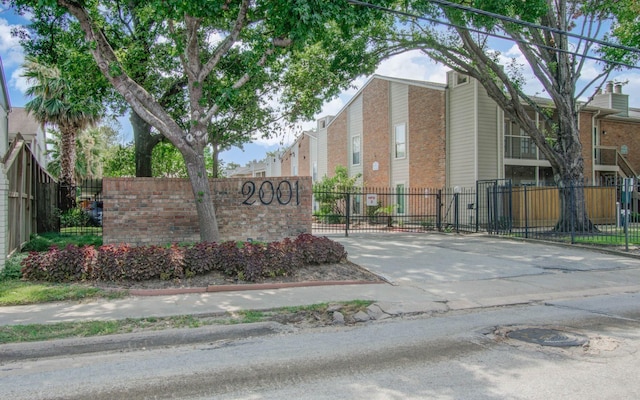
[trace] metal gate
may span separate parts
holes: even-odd
[[[444,189],[406,188],[400,186],[393,188],[385,188],[355,187],[348,190],[314,190],[313,232],[343,232],[347,237],[350,232],[370,232],[393,231],[415,232],[440,231],[475,231],[475,212],[474,208],[475,194],[473,189],[464,190],[459,188]]]
[[[485,230],[490,233],[499,234],[503,234],[511,232],[513,225],[513,210],[512,201],[513,197],[512,188],[512,183],[510,179],[496,179],[492,180],[480,180],[476,182],[476,231]]]

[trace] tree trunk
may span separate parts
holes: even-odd
[[[217,144],[213,144],[212,147],[213,148],[212,155],[212,177],[215,178],[220,178],[219,173],[219,147]]]
[[[76,127],[60,124],[59,127],[61,135],[60,154],[60,173],[59,182],[61,190],[60,202],[59,207],[63,212],[76,207],[76,189],[75,174],[76,152]]]
[[[579,134],[578,120],[574,104],[568,104],[559,111],[559,130],[564,134],[558,135],[558,141],[555,146],[558,151],[556,160],[552,161],[554,168],[554,179],[559,190],[560,210],[560,217],[553,231],[558,232],[597,232],[598,230],[589,218],[586,206],[584,186],[584,161],[582,155],[582,147]],[[568,95],[567,98],[573,99]]]
[[[135,153],[135,168],[136,177],[152,177],[152,156],[153,148],[159,143],[162,138],[162,135],[151,135],[151,125],[142,119],[135,111],[131,110],[130,120],[133,129]]]
[[[204,147],[195,149],[189,148],[181,151],[185,160],[186,165],[194,196],[198,217],[201,241],[206,242],[217,242],[220,240],[216,215],[204,159]]]

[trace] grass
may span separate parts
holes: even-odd
[[[0,282],[0,306],[5,306],[24,305],[60,301],[81,300],[91,298],[106,298],[110,299],[121,298],[127,295],[127,291],[108,291],[96,288],[81,285],[63,284],[34,283],[17,280],[5,280]]]
[[[80,235],[60,233],[54,233],[45,233],[38,235],[33,235],[28,243],[23,247],[23,252],[34,251],[46,251],[52,246],[63,248],[69,244],[74,244],[80,246],[90,245],[94,246],[98,246],[102,245],[102,237],[94,234],[86,234]]]
[[[22,253],[13,256],[6,261],[5,267],[0,273],[0,306],[25,305],[58,301],[79,300],[91,298],[106,298],[110,299],[123,297],[127,295],[127,291],[108,291],[79,284],[66,284],[38,283],[21,281],[21,262],[28,254]],[[71,243],[81,245],[100,245],[102,241],[100,237],[88,235],[82,236],[54,234],[35,235],[27,245],[29,251],[47,250],[51,245],[63,247]]]
[[[42,341],[55,339],[100,336],[116,334],[179,328],[194,328],[216,324],[235,324],[261,322],[271,320],[286,319],[286,315],[301,314],[311,315],[315,313],[327,313],[328,303],[322,303],[313,305],[294,307],[286,307],[263,311],[243,310],[221,315],[195,316],[189,315],[165,317],[129,318],[124,320],[63,322],[50,324],[36,324],[0,326],[0,344],[22,342]],[[365,309],[373,301],[355,300],[354,301],[335,303],[341,305],[341,312],[352,313]]]
[[[0,344],[8,343],[42,341],[56,339],[98,336],[173,328],[192,328],[204,325],[202,321],[193,316],[176,316],[160,318],[152,317],[148,318],[116,320],[112,321],[96,321],[64,322],[49,324],[36,324],[4,326],[0,327]]]
[[[102,227],[94,227],[88,226],[90,227],[65,227],[60,229],[60,234],[75,235],[79,232],[83,235],[96,236],[102,236]]]

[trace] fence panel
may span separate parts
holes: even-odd
[[[475,214],[473,208],[476,193],[472,190],[404,188],[357,187],[344,190],[330,188],[314,190],[314,217],[313,230],[320,233],[324,232],[343,233],[347,235],[351,232],[386,232],[390,231],[423,232],[438,230],[457,231],[475,231]]]
[[[634,210],[638,210],[638,192],[640,188],[636,182],[629,190],[625,191],[622,185],[583,186],[567,187],[571,202],[583,199],[581,204],[571,203],[571,210],[583,209],[587,216],[587,224],[581,224],[577,219],[581,219],[578,213],[569,212],[567,216],[562,216],[561,193],[557,187],[513,187],[512,192],[512,206],[511,227],[507,230],[486,230],[490,233],[548,240],[629,249],[629,246],[640,246],[640,214]],[[563,219],[565,224],[558,224]]]
[[[67,196],[68,193],[74,193],[75,202],[71,202],[73,207],[65,211],[59,211],[60,227],[60,233],[75,235],[102,235],[103,200],[102,185],[102,179],[85,179],[69,190],[68,188],[58,187],[58,197]]]

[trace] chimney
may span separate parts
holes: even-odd
[[[622,84],[616,84],[614,88],[614,93],[618,94],[622,94]]]
[[[614,87],[613,81],[608,81],[606,85],[606,89],[605,93],[613,93],[613,85]]]

